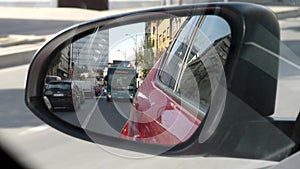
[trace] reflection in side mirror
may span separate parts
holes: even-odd
[[[262,6],[243,3],[214,3],[210,4],[198,4],[157,8],[112,16],[80,24],[66,29],[50,40],[36,53],[30,66],[26,83],[25,102],[32,112],[51,126],[65,133],[84,140],[118,148],[151,154],[170,155],[206,155],[271,160],[281,160],[290,155],[290,151],[294,144],[292,137],[286,134],[292,132],[294,120],[286,121],[270,118],[275,109],[280,57],[273,57],[279,55],[280,43],[280,32],[279,25],[274,13]],[[278,138],[270,144],[270,138]],[[255,17],[259,13],[262,17]],[[170,16],[172,14],[180,17]]]
[[[92,33],[83,36],[62,47],[60,51],[53,53],[54,57],[49,66],[45,79],[43,96],[45,104],[51,113],[69,123],[82,128],[86,131],[131,140],[163,145],[175,145],[185,141],[192,136],[201,123],[210,106],[211,90],[214,86],[208,78],[218,78],[213,69],[215,60],[223,66],[226,60],[230,45],[230,28],[226,21],[216,16],[172,17],[170,18],[137,23],[111,28],[96,28]],[[181,81],[183,79],[189,83],[184,86]]]

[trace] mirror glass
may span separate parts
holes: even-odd
[[[44,85],[44,101],[49,111],[61,119],[84,129],[88,132],[93,132],[114,137],[162,145],[174,145],[188,140],[200,125],[203,119],[208,112],[212,101],[211,96],[216,85],[216,80],[226,61],[230,46],[231,34],[230,28],[227,22],[218,16],[208,15],[204,16],[196,16],[182,17],[170,16],[166,18],[111,27],[96,27],[92,33],[76,38],[62,46],[59,51],[53,54],[53,59],[49,65]],[[216,72],[215,67],[222,68]]]

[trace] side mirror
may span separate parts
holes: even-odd
[[[32,112],[52,127],[75,137],[89,141],[114,147],[152,154],[200,154],[204,155],[213,154],[221,150],[220,145],[230,144],[232,149],[228,150],[234,156],[241,150],[234,146],[235,142],[229,143],[224,137],[232,135],[231,125],[237,122],[246,122],[250,126],[250,120],[263,121],[263,125],[269,126],[268,122],[264,121],[264,117],[269,115],[274,111],[278,66],[278,59],[271,54],[258,48],[263,48],[277,54],[279,50],[279,30],[277,20],[273,13],[261,6],[239,3],[204,4],[150,9],[107,17],[74,26],[61,32],[43,46],[35,55],[30,66],[27,80],[25,102]],[[282,138],[277,144],[284,146],[291,143]],[[253,84],[262,84],[260,89],[245,87]],[[45,80],[49,77],[60,77],[53,80],[48,80],[46,85]],[[250,157],[256,152],[246,151]],[[253,158],[263,158],[265,153]],[[237,137],[245,137],[241,131]],[[241,142],[238,147],[248,146]],[[256,18],[258,12],[263,17]],[[242,108],[246,113],[239,113]],[[259,94],[264,90],[264,96]]]

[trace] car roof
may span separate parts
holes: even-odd
[[[54,81],[50,81],[49,84],[52,83],[72,83],[72,81],[70,80],[52,80]]]

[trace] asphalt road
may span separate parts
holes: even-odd
[[[46,35],[53,34],[59,31],[75,24],[79,23],[79,21],[67,21],[47,20],[40,20],[20,19],[0,19],[0,23],[1,31],[0,36],[6,36],[10,34],[28,35]]]
[[[54,114],[61,119],[79,127],[84,126],[84,128],[95,132],[112,136],[119,137],[121,131],[125,124],[129,118],[131,108],[131,104],[129,100],[119,100],[111,102],[107,102],[105,95],[99,97],[91,99],[85,99],[85,103],[81,104],[80,109],[75,111],[63,110],[58,110],[54,111]]]
[[[215,159],[193,158],[178,158],[156,157],[152,157],[142,154],[134,154],[135,157],[146,157],[148,158],[136,159],[121,157],[115,153],[128,155],[129,152],[112,149],[105,146],[100,146],[70,137],[55,130],[45,124],[32,114],[26,107],[24,103],[24,83],[26,72],[28,65],[14,67],[0,70],[0,77],[1,81],[0,88],[0,138],[1,144],[7,149],[19,160],[23,163],[32,168],[41,169],[66,168],[78,169],[81,168],[87,168],[91,169],[98,168],[158,168],[191,168],[197,166],[207,167],[226,168],[234,168],[234,166],[230,166],[231,161],[226,158],[226,165],[220,163],[216,163]],[[299,96],[300,72],[297,66],[288,64],[288,61],[298,62],[300,57],[300,18],[280,20],[282,28],[282,38],[284,46],[282,48],[284,59],[280,63],[281,70],[280,74],[278,101],[277,116],[294,116],[300,111]],[[254,168],[249,163],[241,161],[239,166]],[[100,100],[100,107],[103,107]],[[204,159],[206,163],[204,166]]]
[[[289,117],[296,117],[300,109],[300,90],[299,86],[300,82],[300,47],[299,49],[300,43],[300,17],[296,18],[289,18],[279,21],[280,26],[281,30],[281,41],[282,39],[279,67],[280,71],[279,72],[279,77],[277,99],[275,114],[274,116],[283,116],[280,114],[284,113],[284,116]],[[291,99],[285,99],[289,97]]]

